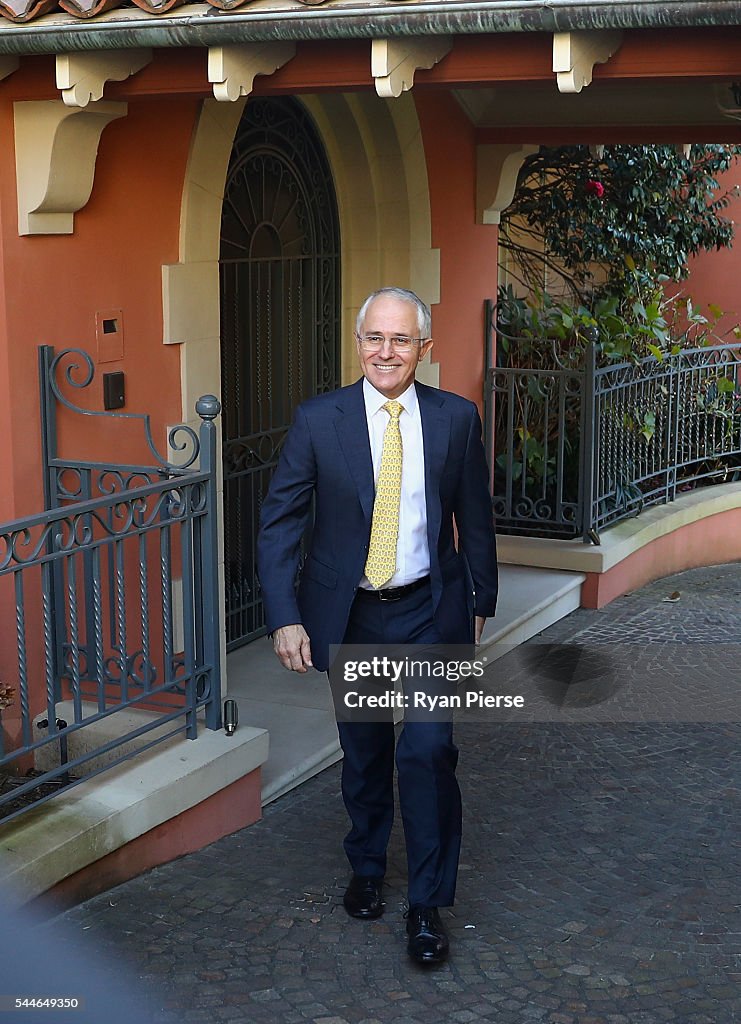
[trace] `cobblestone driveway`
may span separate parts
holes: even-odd
[[[75,908],[51,923],[50,931],[85,932],[107,960],[131,966],[146,988],[157,1021],[244,1021],[253,1024],[428,1024],[439,1021],[509,1024],[729,1024],[741,1018],[739,724],[732,720],[673,722],[461,721],[457,729],[465,816],[464,845],[456,907],[444,913],[451,935],[452,959],[438,969],[420,969],[406,960],[403,929],[404,860],[400,825],[393,831],[385,917],[374,923],[348,919],[340,903],[347,875],[340,842],[347,824],[339,793],[338,765],[269,807],[260,823]],[[691,571],[651,585],[597,612],[579,611],[542,635],[536,643],[578,646],[619,641],[672,646],[701,643],[707,660],[727,658],[728,644],[741,642],[741,565]],[[741,674],[738,659],[723,671],[735,694]],[[640,694],[641,659],[636,659],[632,695]],[[490,670],[500,678],[507,670],[506,659]]]

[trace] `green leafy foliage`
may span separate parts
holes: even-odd
[[[703,472],[690,463],[688,481],[725,479],[733,462],[722,456],[726,439],[738,436],[741,400],[737,370],[700,358],[690,388],[671,395],[662,365],[685,349],[699,349],[723,340],[719,327],[725,312],[715,303],[701,311],[675,284],[687,276],[689,256],[732,245],[733,223],[724,215],[737,189],[723,190],[717,177],[730,168],[741,152],[739,147],[693,146],[688,160],[669,147],[614,146],[596,161],[585,147],[543,148],[525,161],[512,204],[503,217],[500,246],[507,255],[507,275],[525,291],[525,298],[511,284],[499,289],[497,305],[497,365],[525,371],[515,377],[511,409],[502,399],[495,403],[495,489],[509,486],[524,506],[555,508],[561,472],[564,500],[575,503],[580,489],[580,444],[583,425],[579,402],[565,398],[560,419],[551,375],[568,367],[582,372],[593,352],[598,368],[621,364],[619,373],[643,382],[634,402],[603,405],[602,414],[610,422],[615,449],[633,454],[611,471],[610,489],[616,509],[639,511],[656,481],[642,478],[642,462],[666,447],[666,403],[681,403],[685,422],[691,423],[695,441],[708,453]],[[722,333],[741,339],[741,327],[735,326]],[[554,453],[562,452],[560,470]],[[639,369],[621,366],[640,362]]]
[[[686,348],[699,348],[720,341],[719,323],[726,313],[716,305],[710,305],[706,313],[695,307],[690,297],[677,293],[667,296],[658,284],[642,289],[637,283],[630,306],[622,311],[620,299],[617,295],[603,295],[595,300],[591,308],[556,299],[548,293],[537,290],[526,299],[518,297],[511,285],[498,289],[497,324],[501,364],[534,368],[553,365],[553,349],[560,362],[574,363],[583,361],[585,345],[593,341],[597,346],[597,364],[608,365],[616,362],[637,361],[650,355],[660,362]],[[735,326],[725,333],[736,334]],[[549,339],[551,347],[542,343]]]
[[[717,178],[737,161],[741,148],[729,146],[693,146],[688,160],[670,146],[618,146],[606,147],[600,159],[593,157],[586,146],[543,148],[525,160],[512,203],[503,214],[499,245],[513,256],[517,270],[507,266],[531,292],[543,285],[545,268],[560,277],[575,303],[591,306],[600,295],[617,295],[622,313],[626,297],[662,281],[679,281],[687,277],[689,256],[732,245],[733,223],[724,214],[737,190],[723,190]]]

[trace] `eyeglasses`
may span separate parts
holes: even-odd
[[[409,351],[413,346],[426,340],[423,338],[413,338],[405,336],[391,336],[387,338],[381,334],[372,334],[362,336],[356,335],[359,344],[365,351],[372,351],[380,349],[384,344],[387,339],[394,350],[400,352]]]

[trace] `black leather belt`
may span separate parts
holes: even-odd
[[[356,596],[368,598],[383,602],[391,602],[399,600],[419,589],[428,583],[430,579],[429,574],[416,580],[406,585],[397,587],[385,588],[377,590],[370,590],[363,588],[358,588]]]

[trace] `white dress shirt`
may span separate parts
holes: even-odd
[[[413,382],[397,400],[403,408],[399,421],[403,451],[401,494],[396,566],[396,572],[382,588],[403,586],[429,574],[430,563],[427,533],[422,424],[416,390]],[[389,400],[364,378],[363,389],[375,483],[379,476],[385,430],[390,418],[383,405]],[[364,575],[359,585],[366,589],[374,589]]]

